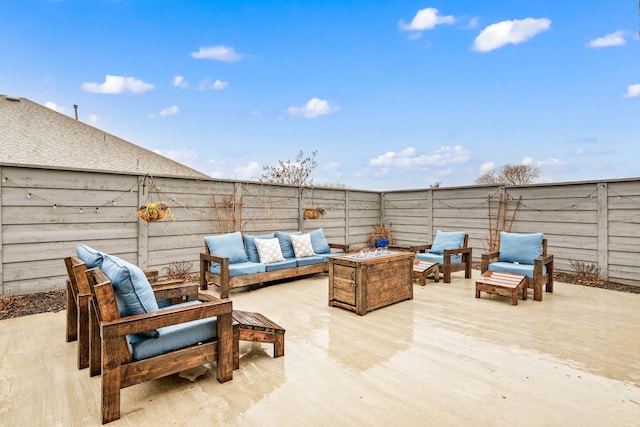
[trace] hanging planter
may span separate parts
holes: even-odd
[[[168,206],[165,202],[156,202],[154,203],[147,203],[143,205],[138,209],[137,214],[138,217],[147,222],[151,222],[158,221],[164,219],[168,215],[171,220],[176,221],[171,211]]]
[[[326,213],[324,206],[320,205],[316,205],[318,206],[304,208],[303,214],[304,218],[309,219],[317,219],[325,215]]]

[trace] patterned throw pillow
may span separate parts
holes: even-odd
[[[306,233],[301,235],[291,235],[291,240],[296,258],[301,258],[305,257],[314,256],[315,254],[312,246],[310,234]]]
[[[262,239],[256,238],[255,243],[258,251],[259,257],[261,263],[266,264],[278,262],[283,262],[284,260],[280,246],[279,240],[277,238],[269,239]]]

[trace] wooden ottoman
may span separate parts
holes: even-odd
[[[419,279],[421,287],[426,285],[426,279],[429,275],[433,275],[434,281],[439,283],[439,264],[428,261],[418,260],[414,260],[412,276],[415,279]]]
[[[249,312],[237,310],[233,310],[233,318],[239,325],[239,340],[267,343],[273,343],[273,358],[284,356],[284,339],[285,329],[269,319],[260,313]]]
[[[492,294],[504,296],[511,296],[512,300],[512,305],[517,306],[518,293],[522,291],[522,299],[527,301],[527,275],[522,275],[503,272],[489,271],[485,271],[482,275],[476,282],[476,298],[480,298],[481,291]]]

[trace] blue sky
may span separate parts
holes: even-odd
[[[266,1],[20,0],[0,3],[0,93],[28,98],[73,117],[76,103],[82,121],[219,178],[258,179],[263,167],[318,150],[315,184],[341,184],[351,188],[381,190],[423,188],[438,182],[445,186],[472,185],[487,167],[527,162],[540,169],[540,183],[640,177],[640,21],[637,0],[437,1],[390,0]]]

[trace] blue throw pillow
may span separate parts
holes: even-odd
[[[446,232],[438,230],[437,229],[436,236],[429,251],[429,252],[440,255],[442,255],[445,249],[458,249],[462,247],[466,233],[465,231],[455,232]]]
[[[232,232],[234,233],[229,233],[211,236],[207,236],[204,238],[209,250],[210,254],[229,259],[229,264],[245,262],[249,261],[242,238],[242,234],[239,232]]]
[[[535,259],[541,256],[543,233],[531,233],[527,234],[519,233],[500,232],[500,245],[498,261],[503,262],[517,262],[517,263],[533,265]]]
[[[323,254],[332,253],[328,243],[326,239],[322,228],[309,232],[311,239],[311,243],[313,250],[316,254]]]
[[[291,241],[290,234],[302,234],[302,231],[288,232],[276,231],[275,235],[278,238],[282,253],[284,258],[295,258],[295,253]]]
[[[100,268],[103,262],[103,258],[105,254],[90,247],[86,245],[82,244],[78,244],[76,248],[76,254],[86,265],[88,270],[96,267]]]
[[[118,308],[122,317],[159,311],[159,308],[153,290],[147,278],[142,270],[136,266],[115,256],[109,255],[104,255],[101,269],[110,281],[113,287]],[[150,331],[144,335],[151,336],[157,336],[157,331]]]
[[[264,239],[270,239],[275,237],[275,233],[270,233],[262,235],[250,235],[244,234],[244,242],[246,251],[249,261],[258,263],[260,262],[259,255],[255,242],[255,238]]]

